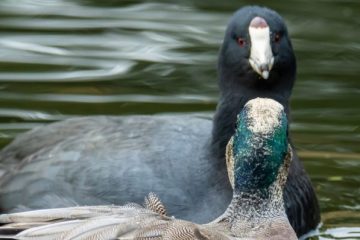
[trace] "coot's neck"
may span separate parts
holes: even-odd
[[[282,104],[289,119],[289,100],[294,82],[295,82],[295,67],[291,71],[280,74],[276,72],[271,75],[269,79],[261,79],[256,73],[251,71],[246,74],[234,73],[234,71],[225,71],[226,67],[219,65],[219,77],[220,97],[214,118],[212,134],[212,150],[214,155],[224,164],[225,149],[227,143],[235,131],[235,126],[237,114],[241,111],[246,103],[250,100],[258,97],[271,98]]]

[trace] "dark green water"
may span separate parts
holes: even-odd
[[[38,0],[2,0],[0,4],[0,140],[2,146],[8,143],[18,134],[36,126],[74,116],[106,114],[119,115],[185,112],[211,114],[214,110],[218,95],[215,70],[217,53],[228,18],[238,7],[251,3],[264,4],[276,10],[286,19],[298,59],[298,77],[292,99],[292,133],[294,141],[317,190],[322,210],[323,225],[315,238],[324,239],[360,239],[360,79],[360,2],[340,0],[306,1],[232,1],[228,0],[218,1],[154,1]]]

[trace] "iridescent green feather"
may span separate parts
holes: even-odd
[[[279,116],[279,125],[265,136],[253,132],[250,127],[252,119],[248,117],[248,111],[243,111],[240,115],[237,122],[238,126],[234,136],[233,145],[233,153],[235,173],[234,179],[235,181],[235,189],[245,192],[252,192],[255,190],[259,190],[265,193],[267,188],[276,180],[278,172],[284,161],[284,158],[287,153],[288,148],[287,133],[287,119],[285,113],[281,113]]]

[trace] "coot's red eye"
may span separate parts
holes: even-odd
[[[279,43],[281,38],[279,33],[276,33],[274,39],[275,42],[278,43]]]
[[[244,39],[240,37],[237,39],[237,41],[238,45],[242,47],[246,44],[246,43],[245,39]]]

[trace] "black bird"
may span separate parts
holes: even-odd
[[[289,100],[296,76],[296,61],[285,23],[275,11],[263,7],[247,6],[237,11],[230,20],[220,52],[218,64],[220,97],[213,123],[206,119],[184,115],[168,116],[84,117],[71,119],[35,129],[18,137],[0,152],[0,172],[2,176],[0,182],[0,210],[5,212],[44,208],[65,207],[78,205],[121,204],[128,202],[140,202],[149,191],[156,192],[168,208],[170,215],[200,223],[207,222],[221,214],[229,204],[232,196],[232,190],[227,177],[224,154],[226,145],[235,130],[236,117],[248,100],[258,97],[272,98],[282,104],[289,118]],[[309,178],[295,152],[294,153],[284,194],[286,210],[291,224],[299,236],[315,228],[320,220],[318,202]]]

